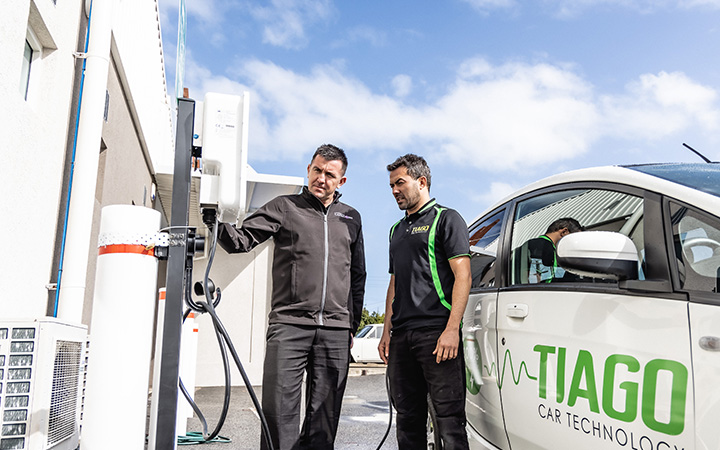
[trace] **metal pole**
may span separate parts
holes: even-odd
[[[195,100],[180,98],[178,102],[178,110],[170,233],[167,270],[166,297],[163,332],[159,393],[158,398],[156,437],[156,446],[154,450],[175,450],[177,441],[176,424],[178,397],[179,364],[183,301],[186,283],[190,282],[186,277],[186,265],[188,257],[188,227],[191,174],[191,161]]]

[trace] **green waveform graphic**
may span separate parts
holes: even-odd
[[[525,377],[536,382],[538,376],[534,376],[529,373],[527,365],[525,361],[521,361],[516,373],[515,367],[510,349],[506,349],[504,355],[500,372],[498,372],[498,368],[494,361],[488,366],[484,361],[482,351],[474,344],[468,351],[475,347],[476,353],[478,358],[476,367],[480,368],[480,376],[493,376],[499,389],[502,389],[505,381],[506,370],[509,366],[509,370],[512,380],[515,385],[519,384],[524,373]],[[477,372],[468,367],[468,371],[471,375]],[[476,361],[466,361],[466,366]],[[472,380],[479,384],[480,380]]]

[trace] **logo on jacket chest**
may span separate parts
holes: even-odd
[[[340,212],[335,212],[334,215],[341,218],[351,220],[353,220],[354,219],[350,216],[348,216]]]

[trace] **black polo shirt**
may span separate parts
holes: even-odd
[[[395,294],[392,320],[393,330],[405,330],[423,327],[445,327],[450,314],[454,276],[448,260],[461,256],[469,256],[469,237],[466,223],[457,211],[438,205],[433,198],[417,212],[406,216],[391,228],[389,250],[389,272],[395,275]]]

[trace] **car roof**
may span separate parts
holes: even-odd
[[[699,208],[720,216],[720,197],[668,179],[667,174],[671,174],[676,169],[685,173],[704,173],[711,172],[713,176],[720,177],[720,164],[677,164],[665,163],[663,164],[649,164],[626,166],[606,166],[578,169],[557,174],[534,182],[505,197],[481,214],[479,218],[517,197],[531,192],[556,185],[570,183],[607,182],[636,187],[659,193],[693,205]]]

